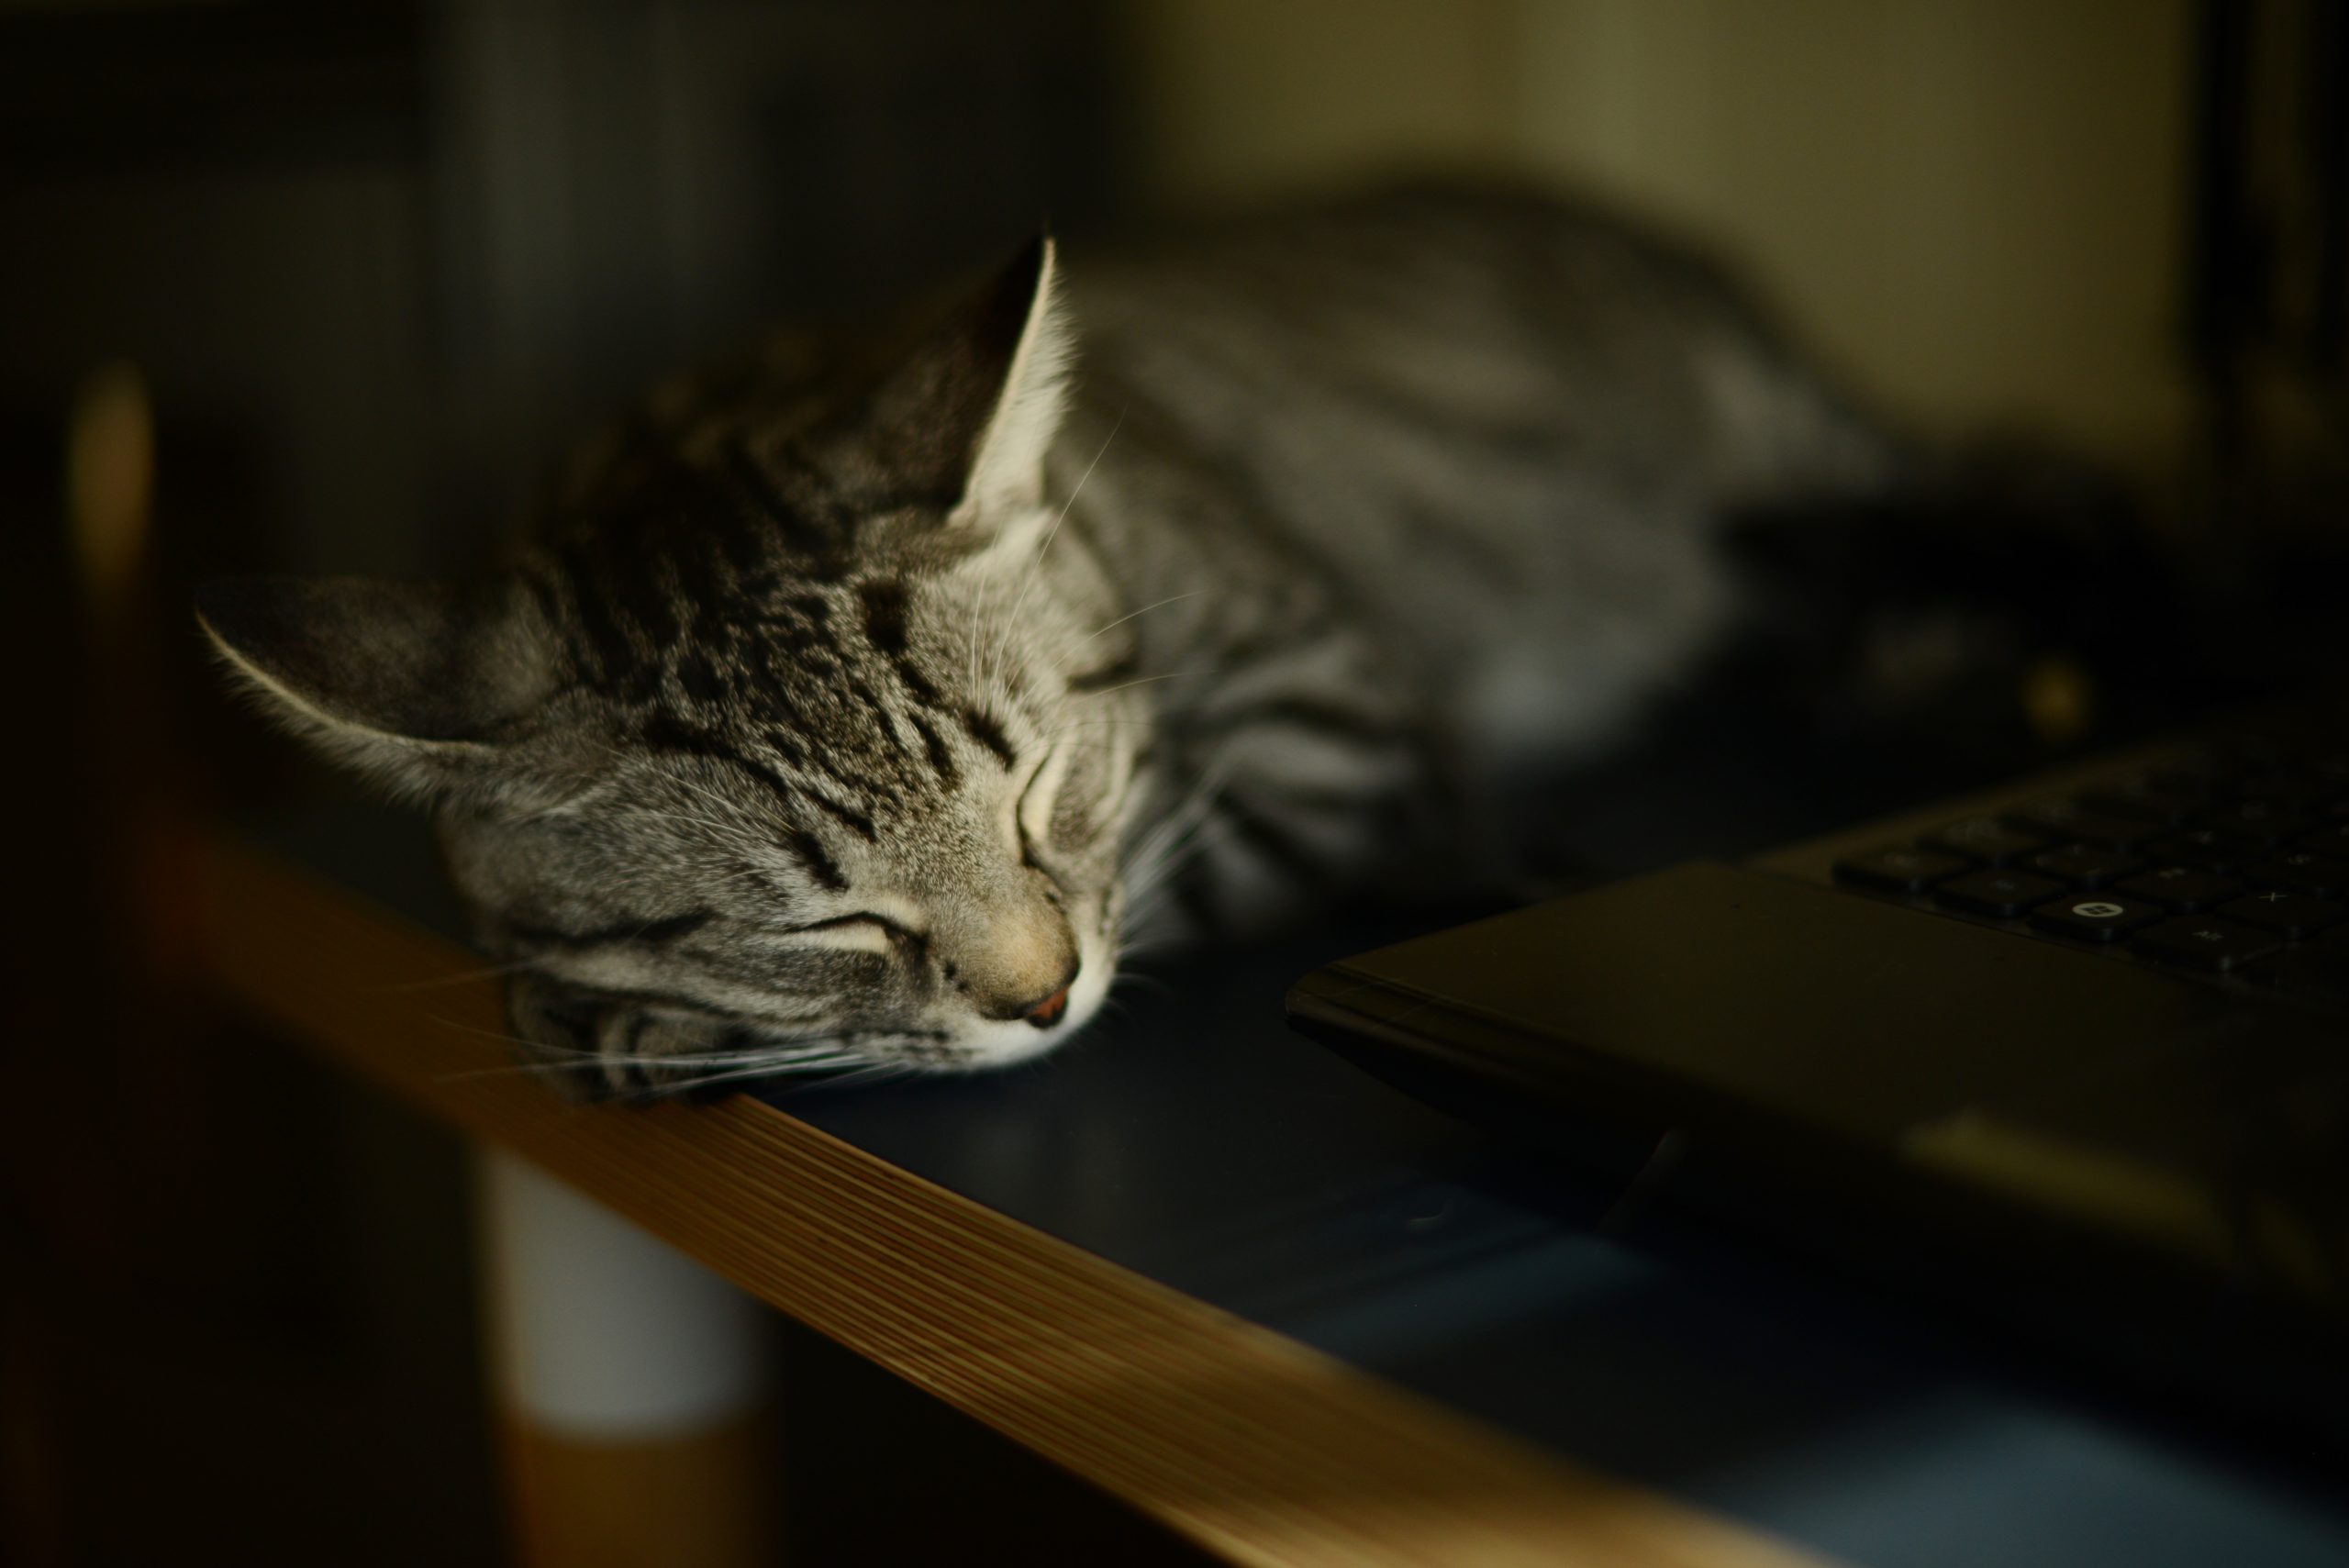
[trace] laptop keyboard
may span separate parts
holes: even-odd
[[[2238,979],[2316,1002],[2349,1006],[2349,745],[2277,730],[2241,734],[2155,764],[2124,767],[2065,794],[1943,824],[1909,842],[1888,843],[1838,860],[1833,872],[1839,884],[2066,944],[2112,952],[2176,969]]]

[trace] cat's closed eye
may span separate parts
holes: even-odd
[[[844,945],[854,945],[876,951],[892,951],[917,961],[927,953],[927,936],[897,917],[858,911],[785,929],[785,935],[793,938],[833,939]]]

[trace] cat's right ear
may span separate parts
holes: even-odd
[[[987,419],[974,447],[963,499],[950,520],[961,526],[990,524],[1039,506],[1043,498],[1045,460],[1065,413],[1075,348],[1074,333],[1062,301],[1057,248],[1048,235],[1041,234],[997,277],[985,304],[1000,342],[1000,380]]]
[[[272,714],[321,751],[404,795],[435,797],[517,794],[526,780],[514,753],[558,684],[554,643],[527,592],[506,579],[476,587],[350,578],[252,577],[213,582],[197,594],[198,620],[229,671]]]

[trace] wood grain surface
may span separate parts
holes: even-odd
[[[1819,1561],[1769,1538],[1538,1451],[1282,1337],[1044,1235],[745,1096],[711,1106],[570,1106],[523,1074],[507,1073],[495,984],[476,957],[299,868],[222,835],[198,861],[208,969],[223,990],[255,1012],[462,1130],[514,1150],[800,1320],[1234,1562],[1270,1564],[1587,1564],[1594,1568],[1786,1568]]]

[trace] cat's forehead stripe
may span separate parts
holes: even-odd
[[[593,552],[584,541],[570,540],[556,548],[554,559],[567,588],[571,618],[584,643],[590,674],[607,685],[622,673],[636,667],[640,662],[618,620],[608,612],[598,584]]]
[[[666,917],[616,918],[590,929],[570,929],[545,924],[528,924],[508,920],[506,929],[510,938],[534,948],[557,948],[574,951],[627,943],[660,945],[674,941],[702,929],[718,917],[716,910],[702,908]]]
[[[894,758],[902,762],[906,755],[906,749],[899,737],[896,717],[869,683],[852,673],[843,677],[844,690],[871,717],[874,731]]]
[[[909,639],[909,587],[901,578],[870,578],[858,587],[865,639],[874,651],[885,658],[900,684],[917,703],[936,709],[944,706],[939,691],[915,662]]]
[[[959,786],[959,773],[949,749],[934,726],[918,711],[910,716],[910,720],[922,740],[932,768],[945,788],[952,790]]]
[[[875,651],[893,659],[905,653],[907,648],[907,585],[899,579],[872,579],[859,585],[859,595],[863,606],[866,638]]]
[[[975,706],[966,706],[961,709],[958,717],[968,733],[995,755],[1006,769],[1013,767],[1017,755],[1002,725],[993,715]]]
[[[757,505],[765,522],[775,530],[780,541],[795,554],[822,559],[837,551],[840,546],[828,525],[835,508],[827,505],[820,509],[805,507],[806,496],[798,497],[804,505],[796,506],[780,492],[772,466],[761,462],[751,451],[745,436],[734,430],[718,442],[719,458],[743,493]],[[806,489],[807,473],[794,474],[803,482],[797,488]]]
[[[871,816],[841,803],[823,792],[809,790],[803,792],[805,798],[852,832],[869,842],[878,842],[879,833]]]
[[[659,750],[699,756],[729,764],[760,784],[785,806],[796,820],[809,798],[820,808],[832,804],[814,795],[804,795],[761,760],[749,755],[720,738],[685,725],[669,714],[654,715],[642,730],[644,741]],[[817,883],[833,892],[845,891],[849,881],[815,836],[795,821],[778,829],[780,840]],[[865,817],[866,836],[872,837],[870,819]]]

